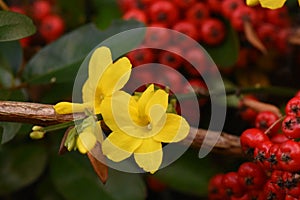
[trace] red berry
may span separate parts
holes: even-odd
[[[246,130],[241,134],[240,138],[241,146],[243,151],[246,155],[253,156],[254,152],[254,149],[260,144],[266,141],[269,141],[269,138],[259,129],[255,128],[251,128]]]
[[[178,6],[179,8],[183,9],[187,9],[194,6],[195,3],[197,3],[197,0],[173,0],[174,4]]]
[[[141,1],[143,0],[117,0],[117,2],[122,12],[124,13],[132,9],[144,9],[145,5],[143,4],[145,3]]]
[[[260,143],[255,147],[254,152],[254,158],[258,163],[259,165],[265,169],[269,170],[272,169],[273,165],[273,163],[277,164],[277,160],[273,161],[273,160],[270,154],[270,149],[274,146],[272,142],[268,141],[263,141],[265,142]],[[271,160],[272,162],[269,161]]]
[[[284,142],[290,139],[288,138],[283,134],[281,133],[277,133],[274,135],[272,135],[270,139],[271,141],[272,142],[276,144],[279,144]]]
[[[292,179],[287,181],[285,185],[286,187],[286,194],[292,196],[290,197],[298,198],[299,200],[300,194],[300,185],[299,178],[292,177]]]
[[[48,1],[44,0],[36,0],[38,1],[34,1],[32,7],[32,14],[33,18],[39,21],[44,20],[42,19],[49,15],[50,15],[51,11],[51,5]]]
[[[142,22],[146,24],[147,22],[147,17],[145,13],[141,10],[137,9],[132,9],[128,10],[123,16],[123,19],[128,20],[133,20],[131,19],[136,20]]]
[[[286,105],[285,110],[286,115],[296,116],[300,116],[300,97],[299,97],[296,96],[291,99],[290,99]]]
[[[269,181],[264,185],[262,194],[259,198],[259,200],[283,200],[285,196],[285,191],[283,190],[279,190],[277,186],[273,183],[270,181]]]
[[[262,111],[261,113],[260,111],[256,117],[255,123],[255,127],[260,129],[265,132],[267,130],[272,126],[274,126],[265,134],[268,134],[269,137],[271,137],[277,133],[280,128],[281,124],[279,123],[278,122],[279,117],[274,113],[270,111]]]
[[[149,63],[153,63],[155,58],[155,56],[153,50],[149,48],[146,48],[142,46],[140,48],[135,50],[128,53],[127,56],[132,63],[134,68],[135,67],[145,64]]]
[[[252,162],[246,162],[242,164],[241,164],[238,170],[239,181],[241,185],[248,190],[259,189],[263,186],[267,179],[266,175],[263,169],[258,165]]]
[[[179,17],[179,13],[177,7],[170,1],[162,0],[154,2],[151,6],[150,6],[148,11],[149,13],[150,19],[152,23],[161,23],[167,26],[171,26],[177,21]]]
[[[222,12],[222,8],[221,5],[224,0],[208,0],[207,3],[210,10],[215,13],[220,13]]]
[[[225,188],[226,194],[229,197],[240,197],[244,194],[244,190],[243,185],[241,185],[239,181],[239,177],[237,172],[229,172],[223,175],[222,183],[224,188]]]
[[[183,76],[176,70],[172,68],[165,66],[154,65],[151,69],[153,70],[154,77],[153,78],[154,83],[156,83],[161,86],[162,86],[163,90],[166,86],[170,89],[170,92],[177,93],[181,93],[182,89],[183,80]]]
[[[277,32],[276,28],[273,24],[267,23],[261,23],[257,28],[257,35],[258,37],[267,48],[274,48],[274,46],[276,42],[276,34],[275,36],[274,32]]]
[[[271,23],[278,26],[282,27],[286,27],[289,26],[289,15],[288,10],[286,6],[276,9],[267,9],[265,10],[266,16],[266,20]]]
[[[277,154],[278,166],[279,164],[280,169],[290,172],[296,172],[300,170],[300,147],[299,143],[291,140],[289,140],[281,144],[280,145]]]
[[[279,31],[278,29],[278,34],[276,34],[276,41],[275,39],[276,46],[279,52],[284,53],[285,53],[285,54],[289,52],[289,48],[288,44],[289,46],[288,39],[290,34],[290,30],[288,29],[280,29]]]
[[[186,53],[185,51],[185,59],[186,59],[188,63],[184,65],[184,67],[189,76],[194,77],[199,77],[197,76],[202,75],[207,71],[208,65],[208,61],[206,53],[202,50],[197,48],[191,48],[193,49],[189,49]]]
[[[52,14],[54,15],[49,15],[42,20],[39,29],[41,35],[46,41],[47,42],[51,42],[55,40],[63,34],[65,27],[64,21],[63,20],[60,16],[56,15]]]
[[[175,69],[179,69],[181,66],[183,62],[182,56],[181,58],[182,53],[180,48],[176,46],[171,46],[166,49],[168,50],[163,51],[158,55],[158,59],[159,63],[160,63],[167,66],[171,67]]]
[[[128,81],[124,87],[124,90],[128,92],[132,93],[135,91],[139,92],[143,92],[147,87],[146,86],[151,83],[153,83],[154,77],[153,71],[148,67],[145,65],[141,65],[143,66],[136,67],[132,70],[129,81]]]
[[[148,46],[152,48],[164,49],[168,46],[171,39],[169,30],[165,28],[160,24],[153,24],[148,28],[147,28],[144,42],[146,46]]]
[[[287,177],[283,174],[287,173],[281,170],[273,170],[271,173],[269,180],[272,183],[278,186],[278,189],[284,189],[285,185],[285,181],[287,180],[284,180],[284,177]]]
[[[208,193],[209,199],[217,200],[221,199],[220,200],[225,198],[226,200],[225,193],[225,189],[224,189],[222,181],[224,174],[216,174],[209,180],[208,187]]]
[[[202,23],[208,18],[209,18],[210,14],[209,10],[205,4],[201,2],[198,2],[189,8],[186,12],[186,20],[197,25],[197,26],[201,26]]]
[[[180,21],[176,23],[172,28],[174,30],[184,34],[189,37],[191,37],[187,39],[193,38],[191,39],[195,40],[199,40],[200,36],[201,37],[199,32],[194,24],[188,21]],[[179,43],[180,46],[186,46],[185,43],[189,42],[184,38],[186,37],[179,37],[179,39],[176,33],[174,40],[176,40],[173,42]]]
[[[295,139],[300,138],[300,117],[292,116],[293,115],[289,115],[285,117],[282,123],[282,130],[285,135],[286,136],[291,139]]]
[[[255,26],[257,22],[257,18],[255,10],[252,9],[252,8],[244,6],[239,6],[232,14],[231,19],[231,23],[234,28],[238,31],[243,31],[244,29],[244,22],[245,20],[249,21],[255,28]]]
[[[203,23],[201,27],[201,31],[202,39],[205,44],[212,45],[218,45],[224,40],[226,33],[225,25],[224,25],[222,21],[218,20],[219,19],[209,18],[211,19],[206,19]]]
[[[222,13],[223,15],[229,19],[230,19],[231,16],[233,12],[234,11],[240,6],[244,5],[244,2],[241,0],[224,0],[221,5]]]
[[[292,196],[287,194],[288,195],[286,195],[284,200],[299,200],[299,198],[295,197]]]

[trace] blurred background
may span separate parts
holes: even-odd
[[[290,0],[281,8],[273,10],[262,8],[258,5],[254,7],[247,7],[244,0],[76,0],[69,1],[61,0],[7,0],[3,2],[10,11],[29,16],[36,28],[36,32],[31,36],[18,40],[0,43],[0,100],[23,101],[51,104],[64,100],[71,101],[74,81],[81,63],[87,54],[100,42],[122,31],[140,27],[155,27],[166,28],[181,32],[201,44],[213,60],[222,76],[228,96],[226,105],[227,109],[224,131],[237,136],[247,128],[255,126],[256,111],[244,105],[242,100],[246,98],[275,105],[282,110],[288,99],[295,95],[300,85],[299,50],[300,38],[299,25],[300,19],[298,2]],[[0,148],[0,199],[76,200],[95,199],[111,200],[198,199],[208,199],[208,182],[214,174],[236,171],[239,165],[247,160],[247,158],[224,153],[211,153],[204,158],[198,159],[198,149],[189,149],[180,159],[152,175],[148,174],[129,174],[110,169],[108,182],[104,185],[97,178],[86,156],[82,155],[77,152],[69,152],[63,156],[57,154],[64,131],[57,131],[49,134],[42,140],[33,140],[29,138],[32,124],[8,123],[0,122],[0,134],[2,141]],[[212,68],[204,59],[204,53],[189,45],[183,37],[179,47],[172,45],[172,38],[160,31],[150,33],[144,38],[135,38],[128,50],[138,46],[164,43],[171,51],[146,48],[129,52],[126,56],[131,60],[133,67],[152,62],[165,64],[177,70],[189,80],[189,86],[183,85],[175,74],[171,74],[145,72],[135,75],[134,80],[153,80],[153,77],[166,80],[173,84],[178,83],[171,91],[185,94],[194,90],[204,95],[199,101],[201,120],[195,119],[193,107],[189,110],[187,118],[192,126],[207,128],[210,118],[211,102],[205,96],[207,88],[201,76],[188,62],[196,63],[202,73],[209,73]]]

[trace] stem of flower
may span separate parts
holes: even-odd
[[[67,128],[71,126],[73,126],[77,123],[79,122],[79,123],[83,121],[86,118],[81,118],[83,119],[73,120],[75,121],[70,121],[58,124],[48,126],[41,129],[41,131],[48,132],[54,131]],[[96,116],[98,121],[103,119],[101,114],[97,114]]]

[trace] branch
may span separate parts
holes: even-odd
[[[214,131],[210,131],[203,129],[199,129],[191,127],[190,133],[189,134],[186,139],[181,142],[186,145],[191,144],[191,147],[196,149],[200,149],[203,144],[204,139],[208,133],[209,134],[213,136],[211,137],[218,137],[218,138],[215,144],[213,144],[213,152],[218,153],[224,154],[228,154],[236,156],[242,156],[242,152],[240,144],[240,138],[237,136],[233,135],[223,132],[220,134]],[[210,141],[206,142],[209,143]]]
[[[71,121],[75,119],[81,119],[85,117],[85,114],[83,113],[60,115],[56,114],[56,113],[52,105],[35,103],[21,102],[4,101],[0,101],[0,121],[13,122],[29,123],[29,124],[45,126]],[[242,152],[240,146],[239,137],[222,132],[214,146],[213,152],[241,156]],[[187,145],[191,144],[191,147],[198,149],[200,148],[207,133],[215,135],[216,132],[212,131],[208,131],[203,129],[191,128],[190,132],[186,139],[181,143]]]
[[[35,103],[22,102],[4,101],[0,101],[0,121],[11,122],[29,123],[31,124],[44,126],[62,123],[85,117],[84,113],[69,114],[65,115],[60,115],[56,114],[55,110],[54,110],[52,105],[43,104]]]

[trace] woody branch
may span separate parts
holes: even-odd
[[[57,124],[70,121],[77,119],[81,119],[85,117],[85,113],[68,114],[60,115],[56,113],[52,105],[36,103],[20,102],[4,101],[0,101],[0,121],[11,122],[29,123],[31,124],[45,126],[50,125]],[[214,146],[213,151],[220,153],[233,154],[238,156],[242,154],[239,141],[239,137],[222,132],[220,137],[218,133],[218,138]],[[185,145],[191,145],[191,147],[199,149],[202,145],[206,134],[215,133],[204,129],[191,128],[191,130],[187,138],[183,141],[181,143]]]

